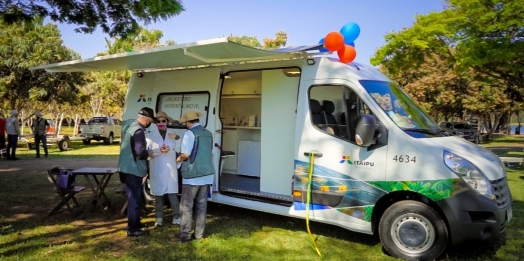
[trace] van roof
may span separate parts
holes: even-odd
[[[38,66],[30,68],[31,70],[44,69],[49,72],[69,72],[92,71],[133,70],[156,70],[178,68],[192,66],[205,66],[240,62],[264,60],[278,60],[302,58],[310,55],[306,51],[321,49],[322,45],[305,46],[272,50],[262,50],[239,44],[228,41],[226,37],[218,38],[190,43],[167,46],[144,50],[140,50],[104,56],[52,64]]]

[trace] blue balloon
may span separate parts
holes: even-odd
[[[359,25],[353,22],[350,22],[342,27],[340,31],[340,32],[344,37],[344,43],[347,44],[348,44],[355,41],[358,37],[360,33],[360,29]]]
[[[355,47],[355,46],[354,42],[345,43],[347,42],[345,41],[344,43],[349,45],[353,47]]]
[[[320,50],[319,48],[319,52],[329,52],[329,50],[325,48],[321,48]],[[318,44],[324,44],[324,40],[326,39],[322,38],[319,42]]]

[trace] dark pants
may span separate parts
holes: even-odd
[[[0,133],[0,149],[4,149],[6,145],[5,142],[6,144],[6,138],[4,134],[2,133]]]
[[[39,146],[41,140],[44,150],[45,155],[47,158],[48,154],[47,139],[46,135],[35,135],[35,138],[36,154],[38,158],[40,155],[40,148]]]
[[[190,231],[192,222],[193,210],[195,204],[196,218],[194,235],[195,239],[202,239],[204,234],[206,220],[207,204],[207,193],[209,185],[196,186],[188,185],[182,185],[182,196],[180,206],[181,215],[180,236],[181,240],[186,240],[191,239]]]
[[[143,207],[144,201],[143,197],[142,178],[131,174],[124,174],[125,178],[126,186],[126,191],[128,202],[127,210],[128,222],[128,232],[135,232],[140,230],[140,218],[141,210]]]
[[[16,158],[16,151],[18,140],[18,135],[12,135],[8,134],[8,138],[7,153],[8,158]]]

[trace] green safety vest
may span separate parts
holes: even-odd
[[[214,174],[215,169],[214,168],[212,158],[213,140],[211,132],[199,125],[189,130],[192,131],[195,137],[195,141],[191,153],[190,158],[183,162],[181,169],[183,179],[188,179],[200,177]]]

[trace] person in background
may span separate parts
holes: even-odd
[[[176,157],[177,164],[181,164],[182,179],[181,218],[180,233],[179,237],[182,242],[188,242],[194,239],[199,240],[203,238],[205,227],[207,207],[207,195],[209,187],[213,182],[215,169],[212,161],[213,139],[212,133],[206,129],[200,124],[199,119],[202,115],[200,112],[189,111],[180,118],[180,123],[185,123],[188,130],[185,133],[183,138],[180,156]],[[194,234],[190,235],[194,205],[196,205],[196,221]]]
[[[125,180],[126,188],[126,193],[128,201],[127,214],[128,220],[127,233],[127,237],[137,237],[149,235],[148,231],[141,230],[140,217],[144,202],[143,187],[143,179],[147,173],[147,158],[153,155],[153,151],[148,151],[146,146],[145,131],[150,125],[156,121],[154,117],[154,111],[148,107],[144,107],[139,112],[136,120],[122,128],[122,132],[120,153],[118,163],[118,170]]]
[[[6,120],[3,115],[3,114],[0,113],[0,157],[7,157],[6,143],[5,130]]]
[[[177,193],[179,189],[178,184],[178,173],[175,161],[177,144],[180,138],[173,130],[167,128],[168,122],[172,124],[174,120],[168,116],[165,112],[160,111],[155,115],[157,128],[152,128],[146,135],[147,147],[154,152],[150,159],[150,171],[149,175],[150,181],[150,193],[155,196],[155,213],[156,219],[155,226],[162,226],[163,222],[164,208],[164,195],[167,194],[173,213],[173,224],[181,224],[180,216],[179,201]]]
[[[40,142],[41,140],[44,150],[45,155],[46,159],[48,157],[47,136],[46,136],[48,131],[49,131],[50,126],[46,119],[44,119],[42,113],[38,111],[34,113],[36,117],[33,122],[32,126],[32,130],[34,135],[36,150],[36,158],[40,158]]]
[[[20,159],[16,157],[16,151],[18,140],[20,133],[20,128],[18,118],[18,113],[16,110],[12,110],[10,116],[6,121],[6,131],[8,136],[7,155],[7,160],[18,160]]]

